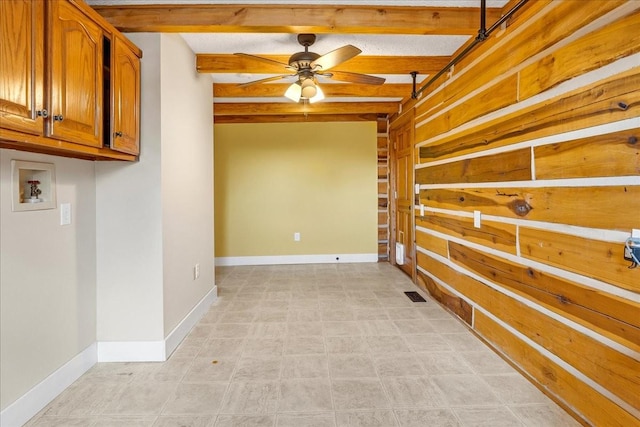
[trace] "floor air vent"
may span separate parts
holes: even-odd
[[[412,291],[406,291],[408,292],[403,292],[414,302],[426,302],[426,301],[418,292]]]

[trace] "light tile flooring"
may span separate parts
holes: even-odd
[[[435,302],[413,303],[402,292],[418,290],[404,274],[387,263],[286,266],[232,267],[217,268],[216,277],[220,298],[166,363],[103,363],[95,366],[29,422],[28,426],[275,426],[279,427],[406,426],[434,427],[439,426],[575,426],[576,422],[476,338]]]

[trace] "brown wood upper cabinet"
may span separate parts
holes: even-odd
[[[45,108],[43,91],[44,73],[44,13],[43,2],[25,1],[0,1],[0,127],[6,128],[35,135],[42,135],[44,131],[44,119],[48,114]]]
[[[102,64],[103,60],[103,33],[101,27],[89,20],[73,5],[65,1],[54,1],[49,3],[49,33],[48,58],[50,73],[49,83],[50,99],[50,116],[47,122],[46,135],[67,141],[102,148],[102,115],[110,112],[103,112]]]
[[[140,101],[140,60],[126,45],[120,37],[115,37],[113,41],[112,68],[111,66],[112,120],[111,145],[112,149],[123,152],[133,154],[139,154],[139,123]]]
[[[0,147],[19,149],[83,158],[135,160],[139,152],[140,60],[141,52],[84,3],[72,0],[1,0],[0,5]]]

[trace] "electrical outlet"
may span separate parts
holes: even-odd
[[[200,266],[198,262],[194,267],[193,270],[193,274],[194,280],[198,279],[200,276]]]
[[[294,235],[294,241],[299,242],[301,239],[301,234],[299,232],[295,232]]]

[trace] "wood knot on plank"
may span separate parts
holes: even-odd
[[[545,366],[546,367],[542,367],[542,372],[545,377],[554,382],[556,382],[557,378],[557,377],[553,369]]]
[[[638,141],[637,137],[636,136],[632,136],[628,138],[628,143],[631,145],[635,145]]]
[[[521,199],[517,199],[517,200],[512,201],[508,206],[516,215],[524,217],[525,216],[533,209],[525,200]]]

